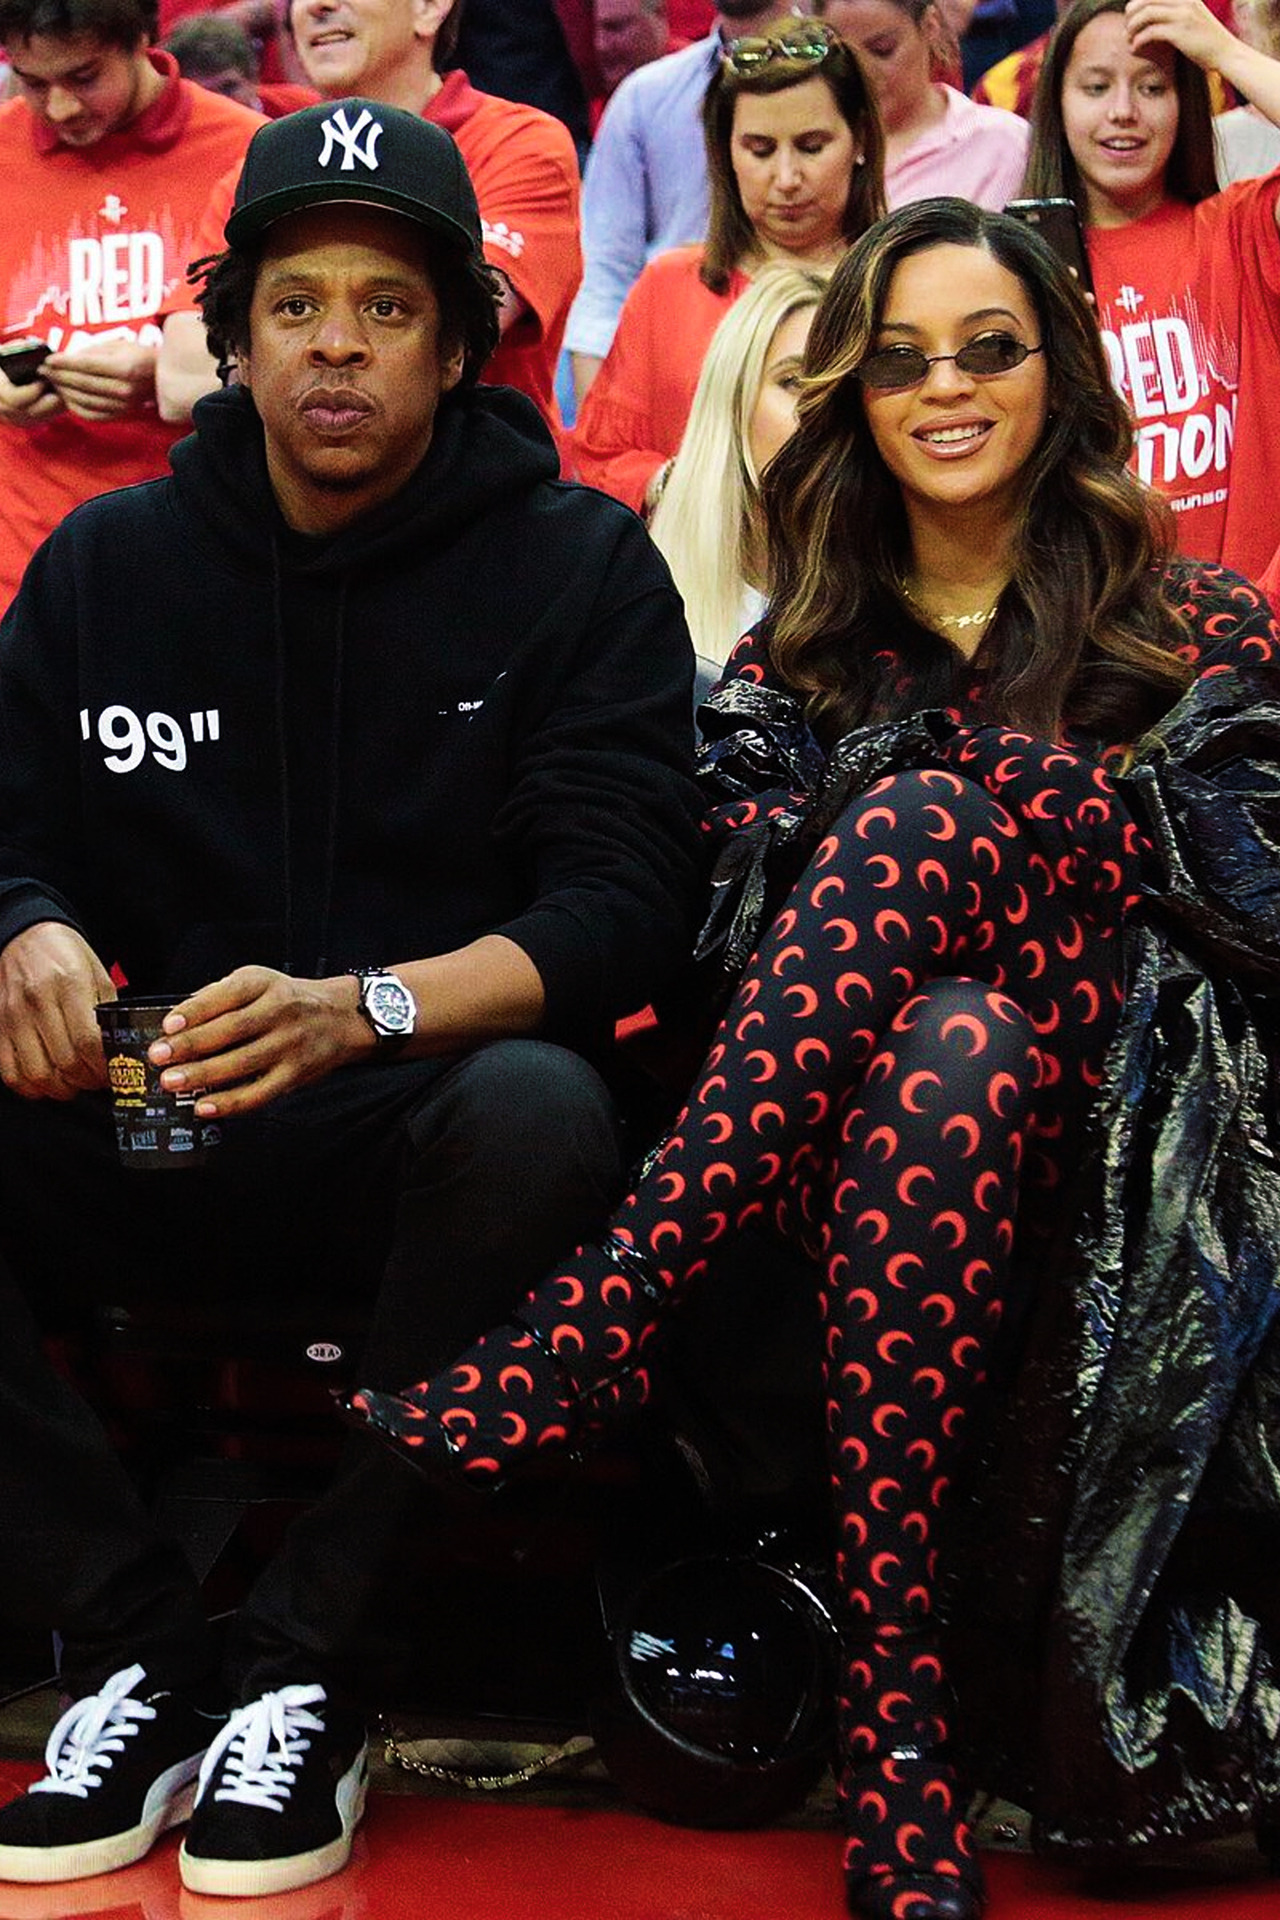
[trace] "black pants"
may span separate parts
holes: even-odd
[[[215,1289],[230,1303],[272,1289],[325,1291],[368,1302],[372,1323],[359,1377],[388,1387],[437,1368],[510,1308],[566,1248],[598,1226],[619,1194],[621,1171],[613,1102],[600,1076],[574,1053],[538,1041],[503,1041],[452,1062],[414,1062],[351,1070],[233,1124],[210,1169],[145,1174],[118,1166],[105,1099],[25,1103],[0,1090],[0,1246],[11,1272],[0,1272],[0,1608],[16,1623],[60,1630],[67,1687],[80,1694],[137,1659],[156,1682],[187,1684],[208,1678],[215,1659],[196,1583],[178,1546],[158,1536],[95,1415],[49,1365],[39,1332],[92,1301]],[[432,1502],[414,1478],[360,1436],[351,1438],[329,1491],[295,1524],[250,1594],[233,1634],[226,1677],[234,1698],[251,1699],[267,1687],[316,1678],[340,1688],[408,1530],[432,1523]]]

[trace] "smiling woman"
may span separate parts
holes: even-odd
[[[665,1315],[747,1236],[773,1232],[801,1248],[821,1310],[834,1607],[844,1646],[837,1706],[846,1903],[867,1920],[979,1920],[985,1895],[966,1812],[969,1785],[1011,1783],[1059,1835],[1124,1843],[1266,1812],[1265,1753],[1279,1702],[1265,1662],[1240,1684],[1225,1731],[1214,1662],[1240,1589],[1225,1583],[1190,1627],[1169,1546],[1185,1511],[1167,1411],[1189,1388],[1168,1378],[1191,1296],[1205,1302],[1204,1378],[1239,1380],[1234,1346],[1253,1315],[1247,1279],[1189,1248],[1170,1286],[1168,1237],[1155,1227],[1158,1310],[1114,1245],[1142,1247],[1149,1089],[1113,1077],[1138,1056],[1167,1096],[1153,990],[1125,994],[1133,955],[1167,968],[1185,1018],[1188,973],[1208,992],[1202,967],[1160,922],[1168,875],[1138,796],[1116,773],[1152,724],[1149,780],[1205,709],[1255,722],[1280,692],[1280,637],[1264,604],[1237,576],[1168,560],[1168,511],[1125,471],[1131,435],[1087,305],[1067,273],[1018,222],[953,198],[912,203],[869,230],[834,269],[803,357],[797,426],[763,475],[773,603],[701,710],[710,841],[721,851],[699,957],[723,965],[712,1044],[680,1114],[602,1236],[558,1262],[511,1316],[442,1371],[395,1394],[362,1388],[349,1404],[406,1461],[439,1481],[487,1487],[590,1436],[648,1398]],[[949,1681],[967,1645],[944,1615],[972,1572],[975,1534],[991,1567],[984,1607],[964,1620],[989,1655],[957,1708]],[[1124,1225],[1077,1242],[1077,1175],[1107,1165],[1123,1197]],[[1119,1432],[1106,1488],[1076,1470],[1100,1400]],[[1106,1400],[1115,1325],[1135,1329],[1143,1390]],[[1004,1411],[1029,1313],[1039,1315],[1027,1350],[1055,1383]],[[985,1497],[991,1420],[1016,1461],[993,1502]],[[1057,1713],[1029,1759],[1026,1699],[1045,1696]],[[1237,1468],[1279,1520],[1268,1441],[1266,1469]],[[1216,1148],[1199,1141],[1185,1167],[1199,1194]],[[1276,1053],[1273,1018],[1258,1007],[1247,1040]],[[1085,1575],[1059,1549],[1065,1526],[1087,1540]],[[1247,778],[1274,791],[1271,734]],[[1219,1428],[1196,1415],[1197,1474]],[[997,1706],[993,1712],[987,1673],[998,1664],[1014,1673]],[[1199,1632],[1207,1677],[1197,1691],[1186,1645]],[[1110,1531],[1095,1561],[1092,1519],[1104,1509]],[[1165,1388],[1162,1417],[1127,1444]],[[974,1748],[984,1749],[981,1781],[963,1778]],[[1275,1639],[1251,1618],[1250,1647]],[[1248,946],[1247,907],[1231,924]]]
[[[948,555],[972,543],[968,582],[903,577],[912,606],[931,613],[963,653],[975,653],[1007,582],[1011,543],[1025,470],[1042,436],[1048,413],[1049,378],[1040,341],[1040,325],[1026,288],[994,255],[969,247],[942,244],[903,260],[890,284],[873,352],[854,371],[862,385],[867,423],[878,454],[899,486],[918,568],[935,546]],[[977,598],[981,606],[945,606],[961,587],[960,598]],[[991,571],[972,577],[978,560]],[[974,524],[980,515],[986,523],[979,535]]]
[[[1175,507],[1180,550],[1260,576],[1278,543],[1274,504],[1280,489],[1280,442],[1260,401],[1280,374],[1280,170],[1218,190],[1205,68],[1216,69],[1269,118],[1280,123],[1280,62],[1236,39],[1196,0],[1078,0],[1060,20],[1041,69],[1025,193],[1074,197],[1085,227],[1102,337],[1115,383],[1130,405],[1136,425],[1135,469]]]

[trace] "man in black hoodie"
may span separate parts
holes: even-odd
[[[105,497],[74,513],[37,554],[0,637],[0,1244],[21,1287],[0,1281],[0,1607],[61,1631],[70,1708],[49,1742],[46,1777],[0,1813],[0,1879],[54,1882],[125,1865],[196,1804],[180,1865],[196,1892],[267,1895],[320,1878],[344,1864],[363,1802],[364,1728],[350,1684],[353,1651],[405,1532],[425,1524],[416,1481],[355,1438],[331,1489],[294,1528],[241,1611],[224,1676],[234,1711],[221,1719],[209,1630],[183,1556],[155,1534],[88,1409],[49,1369],[24,1303],[112,1293],[125,1269],[132,1285],[364,1289],[373,1311],[362,1377],[394,1382],[445,1362],[603,1217],[620,1177],[613,1110],[601,1072],[617,1017],[647,1002],[686,951],[698,887],[697,800],[690,776],[692,660],[676,594],[637,521],[600,495],[559,482],[552,439],[523,395],[473,385],[498,329],[473,195],[451,138],[399,110],[355,99],[295,113],[255,135],[203,306],[211,334],[237,360],[241,384],[202,402],[168,479]],[[151,1057],[219,1141],[207,1170],[149,1181],[117,1164],[94,1009],[118,984],[180,998]]]

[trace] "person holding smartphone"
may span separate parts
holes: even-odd
[[[0,608],[12,601],[28,557],[71,508],[100,492],[161,474],[177,431],[162,424],[156,412],[154,374],[161,300],[185,270],[196,225],[214,182],[240,159],[262,117],[181,79],[172,56],[149,47],[151,10],[140,0],[0,0],[0,45],[11,68],[14,97],[0,104],[0,171],[5,183],[5,216],[0,225],[0,330],[14,347],[49,347],[38,368],[0,353]]]
[[[1179,547],[1186,555],[1224,561],[1252,578],[1262,575],[1280,539],[1280,445],[1263,404],[1280,374],[1280,170],[1218,189],[1206,70],[1216,69],[1266,117],[1280,125],[1280,62],[1232,35],[1199,0],[1076,0],[1055,31],[1039,80],[1025,195],[1072,197],[1083,219],[1103,341],[1115,383],[1129,404],[1135,426],[1135,467],[1140,477],[1168,497],[1175,512]]]

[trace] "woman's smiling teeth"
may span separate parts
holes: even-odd
[[[990,423],[985,420],[961,425],[917,429],[914,437],[932,445],[950,446],[968,443],[985,434],[989,429]]]

